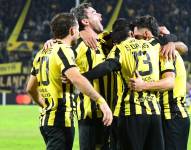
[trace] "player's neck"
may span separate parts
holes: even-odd
[[[88,34],[96,39],[98,39],[98,35],[91,27],[87,26],[82,30],[80,32],[80,36],[83,40],[83,35],[86,34]]]
[[[71,47],[72,40],[70,39],[72,38],[66,37],[62,39],[57,39],[55,40],[60,41],[65,45]]]

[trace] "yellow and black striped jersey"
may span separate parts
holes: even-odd
[[[61,43],[63,42],[60,41],[56,41],[58,42],[54,44],[52,48],[51,48],[47,51],[46,52],[42,50],[38,52],[33,62],[33,65],[31,74],[36,76],[38,81],[38,89],[40,93],[40,95],[44,98],[46,105],[43,109],[41,114],[40,119],[41,126],[60,126],[71,127],[73,124],[73,114],[72,110],[73,100],[74,95],[73,94],[73,86],[70,84],[66,84],[62,83],[61,78],[61,77],[67,69],[71,68],[76,66],[74,54],[71,48]]]
[[[188,115],[185,107],[186,89],[186,72],[185,68],[184,63],[181,56],[180,56],[178,52],[176,52],[176,59],[174,60],[175,74],[176,74],[175,81],[174,89],[172,90],[167,91],[163,92],[160,93],[160,101],[162,113],[165,119],[172,119],[177,115],[182,118],[188,117]],[[162,76],[163,71],[162,68],[160,71]]]
[[[97,50],[93,50],[86,46],[84,42],[81,42],[77,48],[76,49],[76,63],[79,68],[80,72],[83,73],[90,71],[93,68],[99,64],[105,61],[106,58],[104,50],[102,49],[103,43],[105,43],[106,42],[102,39],[104,35],[100,35],[98,41],[98,46]],[[91,100],[87,95],[80,93],[77,99],[77,115],[79,120],[84,119],[87,117],[92,118],[98,118],[102,117],[102,114],[96,103]],[[112,101],[114,96],[113,92],[114,88],[113,88],[116,83],[115,77],[113,73],[109,74],[99,78],[92,81],[91,82],[95,90],[98,92],[105,98],[109,105],[113,103],[113,101]]]
[[[160,45],[153,38],[149,41],[141,40],[137,40],[133,38],[128,38],[128,39],[115,46],[112,50],[108,57],[108,59],[114,58],[120,62],[121,66],[121,70],[118,76],[119,80],[121,80],[123,84],[118,86],[122,86],[121,89],[122,91],[119,90],[117,94],[118,98],[116,108],[115,106],[114,116],[125,115],[125,116],[130,115],[151,115],[155,114],[160,115],[160,109],[158,101],[158,92],[150,91],[138,92],[132,91],[128,88],[128,84],[129,78],[135,77],[134,71],[137,70],[141,76],[144,81],[150,82],[159,80],[159,55]],[[168,62],[164,62],[163,65],[166,70],[173,68],[173,63]]]

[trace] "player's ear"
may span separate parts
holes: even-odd
[[[149,40],[151,36],[151,35],[150,31],[147,31],[147,29],[144,33],[144,38],[145,40]]]
[[[89,25],[89,23],[88,19],[84,18],[86,19],[82,19],[81,22],[84,26],[85,26]]]
[[[75,30],[72,26],[69,30],[69,33],[72,37],[75,33]]]

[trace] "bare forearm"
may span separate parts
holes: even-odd
[[[185,54],[184,53],[188,52],[188,48],[187,45],[186,45],[182,42],[173,42],[175,43],[175,47],[177,51],[181,54]]]
[[[172,77],[169,77],[162,79],[158,81],[152,82],[145,82],[143,88],[143,90],[152,90],[156,91],[155,90],[159,91],[163,91],[173,89],[174,85],[174,78]]]

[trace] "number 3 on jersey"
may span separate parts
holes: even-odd
[[[40,76],[40,84],[45,85],[43,86],[47,86],[49,83],[49,58],[46,56],[44,56],[41,58],[39,70]]]
[[[136,67],[138,70],[140,75],[143,76],[149,75],[152,74],[153,70],[151,60],[149,54],[148,55],[147,51],[139,51],[137,52],[133,52],[134,57],[136,62]],[[141,68],[138,66],[142,66],[141,67],[142,70],[138,69]]]

